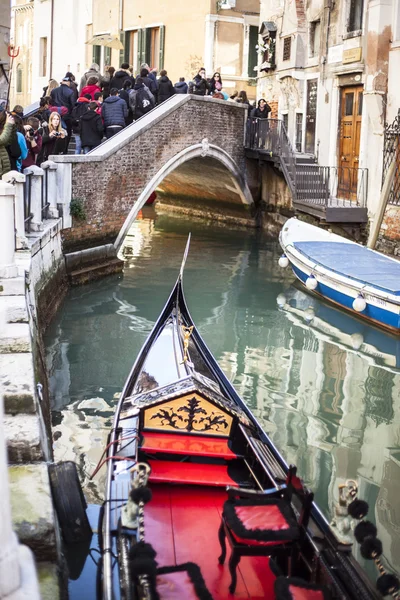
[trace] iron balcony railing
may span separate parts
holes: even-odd
[[[388,202],[389,204],[400,205],[400,108],[398,114],[392,123],[385,126],[384,139],[383,162],[382,187],[392,161],[395,161],[396,165],[394,178],[389,195]]]
[[[295,152],[287,134],[283,121],[276,119],[261,119],[249,118],[247,124],[245,148],[250,149],[279,158],[281,167],[292,194],[293,203],[299,202],[305,204],[317,205],[322,208],[327,206],[350,207],[367,207],[368,169],[362,168],[320,166],[316,163],[310,162],[302,163],[301,158]]]
[[[367,206],[368,172],[367,168],[338,167],[320,166],[316,164],[300,164],[296,165],[296,200],[299,202],[323,206],[352,207],[360,207],[364,208]]]

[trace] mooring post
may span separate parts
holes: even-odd
[[[57,194],[57,172],[58,166],[54,161],[49,160],[42,163],[41,166],[45,173],[45,188],[47,196],[47,200],[50,204],[48,213],[50,218],[59,218],[59,212],[57,204],[58,203]]]
[[[15,190],[14,186],[4,181],[0,181],[0,277],[7,278],[17,277],[18,271],[15,262],[15,233],[14,210],[14,204]]]
[[[31,185],[31,214],[32,212],[31,229],[34,231],[43,231],[42,199],[44,191],[43,188],[43,181],[44,171],[39,167],[33,165],[23,170],[27,180],[31,177],[30,187]]]
[[[28,247],[27,240],[25,233],[24,191],[25,175],[17,171],[9,171],[3,175],[2,180],[6,182],[14,185],[15,195],[14,205],[16,238],[15,241],[15,250],[25,249]]]

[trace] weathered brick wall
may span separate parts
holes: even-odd
[[[388,205],[385,213],[376,247],[376,249],[386,253],[395,255],[396,256],[400,256],[400,206],[392,205]]]
[[[161,121],[153,124],[139,135],[113,154],[101,162],[81,162],[72,164],[72,199],[82,198],[87,218],[82,222],[73,219],[73,227],[63,231],[64,245],[64,253],[86,247],[94,246],[114,241],[132,207],[147,184],[167,162],[181,151],[207,138],[209,142],[225,150],[244,173],[244,158],[243,139],[244,123],[246,112],[229,102],[201,101],[193,99],[164,117]]]

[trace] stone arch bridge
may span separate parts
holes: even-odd
[[[247,112],[241,104],[204,97],[176,95],[85,156],[70,155],[50,157],[57,165],[59,196],[63,197],[65,224],[63,235],[65,253],[111,243],[118,249],[132,222],[153,191],[165,198],[173,197],[175,202],[189,204],[194,211],[200,211],[212,217],[254,224],[254,202],[249,188],[243,144]],[[68,219],[69,201],[79,199],[86,213],[86,220]]]

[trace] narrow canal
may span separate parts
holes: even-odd
[[[351,540],[347,519],[334,516],[338,498],[338,485],[352,478],[359,484],[359,496],[370,503],[369,519],[375,522],[384,548],[386,564],[390,570],[400,571],[400,362],[399,341],[311,297],[296,286],[291,271],[278,268],[279,244],[258,231],[232,230],[207,223],[160,215],[156,219],[146,216],[135,223],[126,241],[124,273],[70,291],[61,309],[45,335],[52,400],[55,460],[75,460],[79,465],[89,503],[101,503],[105,469],[92,481],[88,480],[103,451],[117,398],[135,357],[159,314],[177,276],[188,232],[192,231],[192,241],[184,279],[185,292],[191,313],[204,339],[225,372],[289,463],[297,464],[301,476],[315,492],[317,502],[329,520],[335,519],[341,536]],[[70,596],[75,599],[90,597],[77,590]],[[371,577],[375,575],[375,565],[367,565]]]

